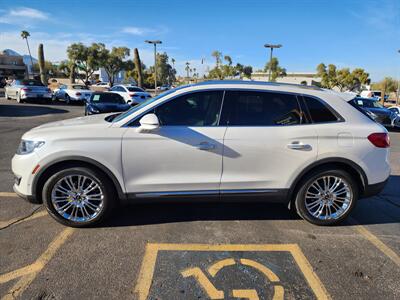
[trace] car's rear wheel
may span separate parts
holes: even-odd
[[[89,168],[77,167],[62,170],[56,173],[49,178],[44,185],[42,195],[44,203],[51,216],[59,222],[65,225],[75,227],[83,227],[93,225],[103,221],[105,217],[109,215],[114,205],[116,199],[113,199],[113,188],[112,184],[108,178],[102,174]]]
[[[23,99],[22,101],[20,94],[18,92],[16,96],[16,101],[19,103],[23,103]]]
[[[310,174],[299,183],[299,188],[296,195],[295,204],[298,214],[304,219],[316,225],[332,225],[338,223],[346,218],[354,207],[358,197],[358,186],[352,177],[345,171],[337,169],[315,171]]]

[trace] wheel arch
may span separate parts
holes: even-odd
[[[42,190],[45,183],[48,178],[56,172],[61,169],[68,167],[75,167],[77,166],[82,167],[82,166],[91,168],[100,172],[107,176],[112,183],[118,195],[119,199],[124,199],[126,196],[120,183],[114,174],[105,166],[97,161],[90,158],[78,156],[69,156],[71,157],[66,157],[52,161],[41,168],[34,178],[32,184],[32,194],[35,198],[37,203],[42,203]]]
[[[350,160],[344,158],[338,157],[333,158],[328,158],[317,161],[313,163],[304,169],[296,178],[293,182],[289,190],[289,195],[288,193],[289,201],[289,206],[294,199],[295,193],[299,187],[299,184],[304,177],[313,172],[319,169],[327,168],[332,167],[340,169],[346,171],[355,179],[359,189],[359,194],[361,195],[364,193],[365,189],[368,184],[368,179],[363,169],[357,164]]]

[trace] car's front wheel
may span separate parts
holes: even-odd
[[[110,213],[114,205],[116,199],[114,199],[113,187],[109,179],[103,174],[89,168],[79,167],[74,167],[58,171],[48,179],[44,185],[42,195],[44,204],[51,216],[59,222],[65,225],[75,227],[83,227],[93,225],[103,221],[106,216]]]
[[[310,174],[300,182],[295,201],[297,212],[302,218],[316,225],[332,225],[338,223],[346,218],[354,207],[358,197],[358,186],[352,177],[345,171],[338,169],[316,171]]]

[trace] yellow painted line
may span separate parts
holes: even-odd
[[[227,259],[224,259],[217,262],[212,265],[208,268],[208,273],[213,277],[223,268],[227,266],[230,266],[235,264],[235,260],[231,258]]]
[[[283,300],[284,298],[284,290],[283,286],[275,286],[274,289],[274,295],[273,300]]]
[[[50,243],[48,247],[45,251],[34,263],[30,265],[11,272],[0,275],[0,282],[2,283],[7,282],[16,278],[16,275],[22,276],[20,280],[14,285],[2,299],[3,300],[9,300],[17,298],[21,295],[51,259],[59,248],[60,248],[76,229],[72,228],[66,228]]]
[[[224,299],[224,292],[222,291],[217,290],[200,268],[196,267],[194,268],[188,269],[182,272],[181,273],[184,278],[189,277],[193,277],[196,279],[207,294],[210,299],[213,300]]]
[[[11,192],[0,192],[0,197],[17,197],[19,196],[15,193]]]
[[[48,211],[41,211],[36,213],[26,218],[22,219],[19,217],[15,218],[5,221],[0,221],[0,229],[2,229],[11,225],[12,224],[18,224],[35,219],[48,215],[47,212]]]
[[[233,297],[242,299],[255,300],[259,300],[258,294],[256,290],[252,289],[254,290],[233,290],[232,293]]]
[[[400,267],[400,257],[390,248],[385,244],[377,237],[372,233],[364,226],[360,225],[355,219],[349,217],[349,221],[354,225],[353,228],[376,247],[377,248],[388,257],[399,267]]]
[[[258,270],[262,273],[272,282],[279,282],[279,279],[277,275],[268,268],[265,266],[252,260],[246,259],[240,259],[240,261],[243,265],[250,266]]]
[[[150,290],[156,262],[158,251],[254,251],[261,251],[265,252],[282,251],[290,252],[306,279],[311,288],[318,299],[331,299],[328,293],[320,280],[313,270],[300,248],[297,244],[216,244],[218,245],[210,244],[156,244],[150,243],[146,245],[146,249],[137,283],[133,291],[138,295],[138,300],[143,300],[147,299]]]

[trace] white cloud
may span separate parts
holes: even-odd
[[[140,35],[140,36],[145,34],[146,33],[151,32],[152,30],[147,28],[133,27],[125,27],[121,30],[123,34],[124,33],[135,35]]]
[[[31,8],[27,7],[18,7],[20,8],[12,9],[10,10],[9,15],[13,17],[24,17],[34,19],[44,20],[48,19],[48,15],[45,13],[36,9]]]
[[[0,23],[13,24],[26,24],[30,25],[29,22],[42,21],[48,20],[49,18],[48,14],[42,11],[35,9],[27,7],[17,7],[19,8],[14,8],[7,11],[4,15],[0,16]]]

